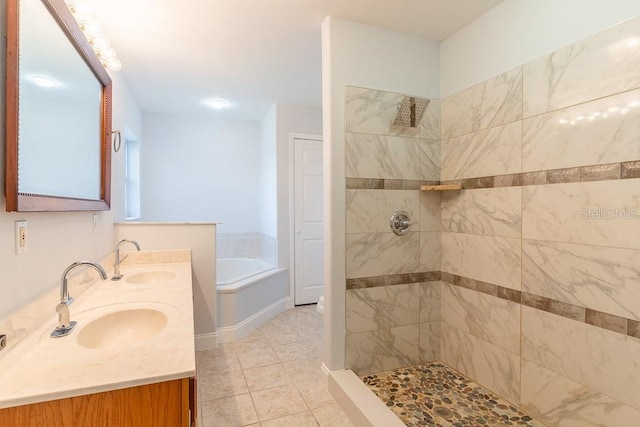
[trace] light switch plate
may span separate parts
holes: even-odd
[[[20,220],[15,222],[15,238],[16,254],[23,254],[28,251],[27,240],[28,233],[27,232],[27,220]]]

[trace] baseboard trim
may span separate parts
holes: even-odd
[[[323,381],[323,385],[328,389],[329,385],[328,386],[329,381],[330,371],[323,361],[321,367],[322,372],[323,376],[322,381]]]
[[[199,334],[195,336],[195,350],[197,351],[212,350],[217,348],[218,334],[216,332],[212,333]]]
[[[217,335],[217,342],[222,343],[235,341],[245,336],[275,316],[285,311],[289,308],[289,297],[284,297],[267,307],[244,320],[234,326],[230,326],[218,328]]]

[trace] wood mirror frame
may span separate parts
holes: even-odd
[[[6,212],[16,211],[97,211],[110,209],[111,165],[111,79],[63,0],[7,0],[6,95],[6,178],[5,182]],[[100,114],[100,135],[95,135],[100,145],[100,199],[87,199],[64,197],[48,194],[21,193],[18,186],[19,121],[19,63],[20,59],[19,40],[19,9],[20,1],[41,1],[92,73],[102,88],[100,112],[96,112],[96,116]],[[50,143],[56,144],[60,141],[50,141]]]

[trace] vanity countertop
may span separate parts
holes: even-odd
[[[4,408],[148,384],[195,376],[195,356],[191,264],[189,251],[169,251],[171,255],[161,252],[151,252],[152,257],[142,252],[132,252],[120,268],[125,277],[119,281],[104,280],[93,284],[80,295],[70,307],[71,319],[79,322],[69,336],[55,339],[48,337],[57,324],[55,304],[48,308],[52,315],[44,323],[35,326],[13,345],[10,341],[7,348],[0,353],[0,408]],[[139,309],[153,309],[166,315],[166,325],[157,335],[141,340],[128,337],[130,330],[115,338],[135,342],[109,345],[103,348],[88,348],[80,345],[78,337],[91,321],[112,313]],[[131,283],[126,280],[139,273],[148,273],[144,284]]]

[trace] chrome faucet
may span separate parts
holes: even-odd
[[[77,324],[75,321],[70,321],[69,306],[74,302],[74,298],[69,295],[68,288],[68,276],[71,271],[81,266],[87,266],[95,268],[99,272],[102,279],[107,280],[107,275],[101,265],[97,263],[89,261],[79,261],[68,266],[62,274],[61,287],[61,302],[56,307],[56,311],[58,314],[58,325],[50,336],[53,338],[58,338],[68,335]]]
[[[134,245],[139,252],[140,250],[140,245],[135,241],[127,239],[123,239],[117,244],[115,252],[114,274],[111,280],[114,281],[120,280],[123,276],[120,272],[120,265],[129,255],[125,255],[121,260],[120,257],[120,247],[125,243],[130,243]]]

